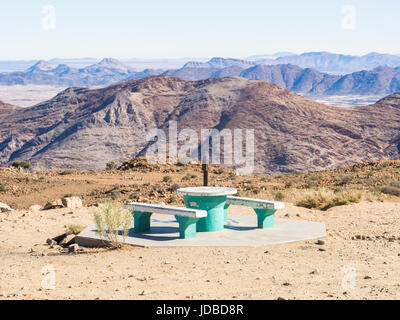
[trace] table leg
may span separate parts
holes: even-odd
[[[136,233],[142,233],[150,231],[150,218],[152,214],[153,213],[135,211],[133,214],[134,218],[134,229]]]
[[[175,217],[179,224],[180,237],[181,239],[194,238],[196,235],[196,223],[197,223],[199,219],[197,218],[184,217],[180,216],[175,216]]]
[[[277,210],[264,209],[260,209],[254,208],[254,210],[257,215],[258,224],[258,228],[262,229],[267,228],[273,228],[274,224],[274,215],[276,211]]]
[[[197,223],[197,232],[213,232],[220,231],[224,230],[225,219],[224,214],[224,209],[226,202],[227,196],[184,196],[185,205],[189,208],[205,210],[207,211],[207,217],[198,219],[200,220]]]

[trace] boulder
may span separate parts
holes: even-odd
[[[38,205],[32,205],[29,209],[29,211],[33,212],[37,212],[43,209],[42,206]]]
[[[62,199],[62,203],[64,207],[71,209],[76,209],[81,208],[83,207],[82,202],[82,200],[78,197],[66,197]]]
[[[0,202],[0,212],[4,212],[15,211],[12,208],[5,204]]]
[[[43,209],[43,210],[47,210],[54,209],[63,208],[63,204],[61,199],[57,199],[57,200],[50,202],[46,203],[46,204]]]

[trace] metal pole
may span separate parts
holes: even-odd
[[[208,186],[208,165],[204,163],[203,165],[202,163],[203,179],[203,184],[204,186]]]

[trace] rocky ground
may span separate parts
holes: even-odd
[[[325,212],[300,208],[288,204],[287,208],[279,212],[278,216],[293,219],[301,219],[326,222],[329,237],[320,241],[310,241],[255,248],[166,248],[162,249],[128,248],[117,250],[84,248],[74,253],[56,246],[52,248],[46,243],[47,238],[64,233],[67,226],[71,224],[87,225],[92,222],[91,207],[71,210],[67,208],[34,212],[27,216],[24,211],[15,211],[1,215],[0,246],[0,299],[278,299],[400,299],[400,203],[387,202],[381,203],[362,202],[358,204],[333,208]],[[50,279],[53,269],[55,277],[54,290],[42,289]],[[236,214],[238,208],[232,208]]]
[[[119,170],[95,172],[25,172],[7,168],[0,170],[0,201],[17,210],[0,212],[0,299],[278,299],[400,299],[400,197],[378,191],[384,186],[399,180],[398,162],[364,164],[338,171],[295,175],[234,177],[229,171],[212,168],[210,177],[213,184],[237,187],[241,195],[266,199],[279,198],[286,203],[286,208],[277,212],[277,217],[324,222],[327,227],[327,238],[320,241],[308,241],[255,248],[176,248],[150,249],[130,247],[118,250],[78,248],[66,242],[74,238],[70,234],[62,247],[55,243],[48,244],[47,240],[63,234],[68,230],[81,228],[93,222],[93,211],[98,203],[107,198],[119,204],[129,200],[182,204],[182,199],[174,192],[177,186],[197,185],[201,184],[201,173],[197,166],[180,167],[172,166],[151,167],[140,161],[128,162]],[[297,200],[316,192],[334,193],[337,188],[362,194],[359,203],[337,206],[325,211],[296,207]],[[231,214],[254,214],[249,210],[231,206]],[[77,196],[83,200],[83,204],[75,198],[61,200],[65,196],[69,198]],[[46,205],[49,210],[39,210]],[[53,285],[54,289],[45,289]]]

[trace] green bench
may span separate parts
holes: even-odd
[[[245,198],[229,196],[228,197],[224,208],[225,212],[225,222],[227,219],[227,211],[229,206],[233,205],[240,206],[244,206],[253,208],[253,209],[257,215],[258,224],[258,228],[264,229],[265,228],[272,228],[274,225],[274,216],[275,212],[279,209],[283,209],[285,207],[284,203],[257,199]]]
[[[134,218],[134,229],[136,233],[144,233],[150,231],[150,218],[153,213],[168,215],[174,215],[179,224],[180,237],[183,239],[196,237],[196,225],[199,219],[202,218],[207,217],[207,211],[203,210],[193,209],[188,208],[149,204],[132,202],[125,204],[125,208],[131,210]]]

